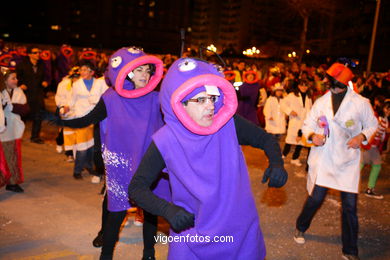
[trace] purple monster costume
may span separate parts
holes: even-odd
[[[233,87],[214,66],[203,61],[192,59],[178,59],[170,68],[163,81],[160,93],[160,100],[166,125],[153,135],[153,139],[165,162],[172,190],[172,202],[195,215],[195,226],[178,234],[171,230],[171,236],[208,236],[212,239],[216,236],[232,236],[235,241],[228,243],[183,241],[170,243],[168,259],[246,259],[265,259],[265,246],[262,233],[259,224],[259,218],[251,190],[247,167],[237,137],[233,117],[237,103]],[[191,93],[199,93],[199,88],[205,85],[212,85],[218,87],[221,97],[215,105],[217,111],[211,127],[202,130],[193,126],[194,121],[184,112],[180,109],[182,101]]]
[[[106,169],[108,208],[109,211],[121,211],[126,210],[130,207],[128,195],[128,185],[146,150],[152,141],[151,136],[156,131],[163,125],[158,98],[158,93],[153,90],[161,79],[163,69],[161,60],[153,56],[148,56],[140,50],[133,48],[121,48],[111,56],[110,61],[106,75],[111,82],[115,82],[115,90],[111,88],[106,91],[102,97],[106,106],[107,116],[100,124],[100,130],[102,145],[102,154]],[[137,67],[146,64],[155,64],[156,70],[148,83],[144,88],[135,90],[133,84],[130,80],[126,80],[126,76]],[[154,190],[157,195],[168,199],[169,189],[169,185],[167,180],[162,179]]]
[[[259,83],[255,83],[251,84],[245,82],[239,89],[239,93],[241,97],[239,100],[237,112],[239,114],[250,121],[257,125],[259,125],[259,121],[257,115],[257,104],[260,86]]]

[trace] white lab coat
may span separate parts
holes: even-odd
[[[71,106],[72,114],[76,117],[82,117],[91,111],[95,106],[98,102],[101,96],[109,87],[107,86],[103,77],[96,79],[94,79],[92,87],[89,92],[87,88],[81,78],[74,82],[72,89],[72,96],[70,106]]]
[[[298,132],[302,127],[302,126],[307,114],[310,110],[312,106],[312,100],[306,95],[305,102],[305,106],[303,105],[302,98],[300,92],[297,97],[294,93],[290,93],[281,101],[281,108],[284,113],[289,116],[289,120],[286,139],[285,142],[289,144],[296,145],[305,145],[301,141],[297,142]],[[289,115],[293,111],[297,112],[297,116]]]
[[[21,119],[20,115],[13,113],[12,110],[13,108],[12,103],[19,104],[27,104],[27,99],[22,89],[18,87],[13,90],[12,99],[5,88],[1,93],[3,105],[6,105],[4,109],[4,115],[6,119],[6,130],[0,134],[0,141],[5,142],[10,141],[22,138],[25,128],[25,124]]]
[[[278,102],[278,99],[274,96],[270,96],[266,101],[264,108],[263,113],[265,117],[265,129],[268,133],[275,134],[282,134],[286,133],[286,117],[285,113],[281,110],[281,105],[280,105],[283,99],[282,97]],[[272,120],[269,119],[272,118]]]
[[[307,185],[307,189],[310,195],[315,185],[326,187],[346,192],[357,193],[359,184],[360,172],[360,149],[347,148],[347,142],[353,137],[361,133],[363,133],[369,141],[371,135],[375,133],[378,123],[369,101],[353,91],[348,89],[346,94],[335,116],[333,115],[333,111],[330,91],[318,99],[304,122],[302,130],[304,136],[308,138],[311,133],[323,134],[324,128],[319,127],[318,120],[320,116],[326,116],[329,126],[330,132],[324,145],[312,147],[308,158],[309,170]]]

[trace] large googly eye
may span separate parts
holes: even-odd
[[[143,50],[142,48],[136,47],[130,47],[129,49],[128,47],[128,52],[132,53],[133,54],[138,54],[142,52]]]
[[[113,68],[117,68],[122,62],[122,58],[119,56],[117,56],[111,59],[111,65]]]
[[[185,60],[179,63],[178,66],[179,70],[182,72],[190,71],[196,68],[197,64],[195,60],[191,59],[185,59]]]

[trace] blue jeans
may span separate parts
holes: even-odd
[[[357,241],[358,235],[357,201],[357,194],[353,193],[345,192],[341,192],[342,210],[342,242],[343,246],[342,250],[344,254],[358,255]],[[326,195],[328,188],[326,188],[315,185],[314,189],[312,193],[307,199],[304,205],[303,209],[296,222],[296,227],[299,231],[304,232],[309,228],[312,220],[316,212],[321,205]]]
[[[81,174],[81,173],[84,168],[89,169],[93,169],[93,155],[94,149],[95,148],[91,147],[86,150],[76,152],[76,155],[74,167],[74,174]]]

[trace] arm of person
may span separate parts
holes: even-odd
[[[292,111],[293,111],[290,105],[291,94],[290,96],[290,94],[288,95],[280,101],[280,107],[282,111],[283,112],[287,115],[289,116]]]
[[[265,103],[263,110],[263,113],[266,119],[273,120],[272,115],[272,108],[271,110],[272,103],[271,105],[272,101],[270,98],[268,98]]]
[[[325,143],[326,139],[325,135],[323,134],[317,133],[318,129],[318,122],[317,122],[320,115],[318,113],[319,109],[318,109],[321,104],[316,102],[313,106],[312,108],[307,115],[305,119],[301,130],[302,134],[309,144],[313,144],[316,146],[321,146]]]
[[[83,128],[88,126],[92,124],[95,124],[103,120],[107,117],[107,113],[105,104],[103,98],[101,98],[94,108],[86,115],[80,118],[73,119],[69,120],[61,120],[63,124],[63,126],[65,126],[73,128]]]
[[[273,135],[268,133],[263,129],[257,126],[246,119],[235,113],[234,118],[235,126],[238,140],[240,145],[247,145],[264,150],[269,160],[270,166],[275,167],[283,167],[284,163],[282,157],[280,147],[277,140]]]
[[[176,231],[181,231],[194,225],[194,215],[190,213],[183,208],[176,205],[172,204],[165,200],[158,197],[150,190],[150,186],[158,179],[160,173],[165,167],[165,163],[161,154],[155,144],[152,141],[139,166],[128,187],[128,193],[131,199],[135,201],[137,205],[152,214],[162,216],[170,223],[172,229]]]
[[[265,183],[269,180],[268,186],[273,187],[282,187],[286,183],[288,176],[286,171],[284,168],[284,163],[281,152],[280,147],[277,140],[273,135],[269,134],[261,128],[255,125],[247,120],[236,114],[234,118],[235,125],[238,141],[240,145],[250,145],[254,147],[262,149],[265,153],[269,161],[269,166],[266,170],[264,174],[262,182]]]
[[[378,127],[378,120],[375,116],[373,109],[369,101],[366,101],[365,104],[362,109],[361,118],[363,128],[361,134],[364,136],[363,141],[365,145],[369,139],[374,135]]]

